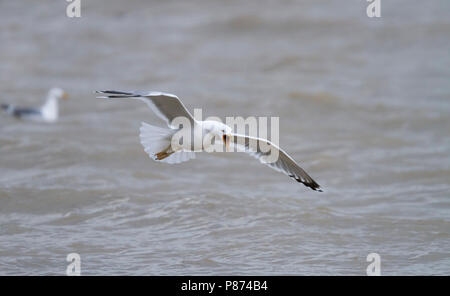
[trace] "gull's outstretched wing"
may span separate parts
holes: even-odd
[[[172,121],[177,117],[184,117],[188,119],[193,126],[195,122],[194,118],[186,108],[178,97],[172,94],[165,93],[159,92],[142,92],[132,91],[128,92],[108,90],[102,91],[96,91],[96,93],[107,95],[105,96],[101,96],[96,98],[123,98],[138,99],[144,101],[152,109],[155,114],[165,121],[169,127],[174,128],[178,128],[178,126],[172,126]]]
[[[274,169],[283,173],[293,178],[297,181],[314,190],[322,192],[320,185],[313,180],[289,155],[277,146],[269,141],[264,139],[251,137],[237,134],[231,134],[231,142],[240,150],[248,153],[258,159],[263,163]],[[270,147],[270,149],[277,149],[273,152],[278,152],[278,159],[273,162],[265,162],[271,151],[264,152],[260,149],[262,144],[265,147]]]

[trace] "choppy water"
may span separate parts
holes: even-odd
[[[63,103],[58,125],[31,124],[0,116],[0,274],[65,274],[67,253],[80,253],[82,274],[170,274],[238,274],[365,275],[367,254],[375,252],[381,255],[381,273],[387,275],[450,274],[450,56],[450,2],[445,0],[419,1],[382,1],[382,19],[370,19],[365,15],[366,1],[154,1],[82,1],[82,19],[70,19],[65,16],[66,1],[0,1],[0,100],[25,105],[39,105],[49,87],[59,86],[71,93],[71,100]],[[159,120],[140,102],[94,100],[92,90],[111,88],[167,91],[179,95],[190,109],[201,107],[205,116],[280,116],[280,144],[326,189],[318,194],[242,154],[198,155],[195,161],[173,166],[151,162],[139,144],[138,129],[141,120],[156,124]]]

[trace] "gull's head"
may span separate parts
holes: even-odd
[[[60,88],[51,88],[49,92],[49,98],[64,99],[68,99],[68,95],[65,91]]]
[[[232,132],[232,128],[221,122],[215,121],[212,121],[208,122],[210,132],[212,133],[218,138],[222,139],[223,143],[225,144],[226,150],[227,151],[229,151],[231,138]]]

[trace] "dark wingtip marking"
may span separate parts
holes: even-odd
[[[133,93],[120,91],[108,90],[103,90],[101,91],[95,91],[98,93],[112,94],[121,95],[134,95]]]
[[[289,175],[289,177],[294,178],[296,181],[301,183],[315,191],[319,192],[323,192],[323,191],[319,184],[314,181],[313,179],[311,183],[309,183],[305,182],[293,175]]]
[[[94,92],[100,94],[105,94],[108,96],[101,96],[96,98],[100,98],[102,99],[106,98],[126,98],[141,97],[141,95],[137,95],[132,93],[126,92],[117,91],[107,90],[98,90]]]
[[[107,96],[107,98],[129,98],[142,97],[139,95],[111,95]]]

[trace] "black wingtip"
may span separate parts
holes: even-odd
[[[124,95],[129,96],[134,95],[133,93],[129,92],[120,91],[108,90],[96,90],[95,93],[107,94],[118,95]]]
[[[307,187],[308,187],[315,191],[319,192],[323,192],[323,190],[319,184],[313,180],[311,178],[311,181],[309,182],[306,181],[293,175],[290,175],[290,177],[294,179],[298,182],[301,183]]]
[[[105,90],[97,90],[93,92],[97,94],[103,94],[106,96],[98,96],[95,98],[99,99],[118,98],[133,98],[140,97],[142,96],[138,95],[132,93],[119,91]]]

